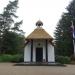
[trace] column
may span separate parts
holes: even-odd
[[[48,44],[46,39],[46,62],[48,62]]]
[[[33,62],[33,40],[31,40],[31,62]]]

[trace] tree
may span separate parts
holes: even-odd
[[[62,17],[59,22],[56,28],[55,32],[55,36],[56,50],[56,54],[66,56],[71,56],[73,53],[73,48],[72,35],[70,27],[71,27],[71,21],[72,17],[67,13],[64,13],[62,16]]]
[[[73,1],[68,5],[67,9],[70,16],[72,16],[72,18],[75,18],[75,0],[71,0]]]
[[[75,27],[75,0],[71,0],[73,1],[68,5],[67,9],[68,11],[68,13],[72,18],[71,22],[72,21],[73,21],[74,29]]]
[[[56,50],[56,54],[60,55],[69,56],[73,55],[73,39],[71,27],[72,23],[71,25],[71,21],[73,21],[75,27],[75,0],[71,0],[73,1],[68,5],[67,10],[67,12],[63,14],[56,28],[55,33],[55,40],[56,48],[55,46]]]
[[[7,42],[8,44],[7,38],[9,38],[9,36],[8,36],[11,30],[12,31],[16,33],[18,32],[22,32],[24,31],[20,30],[20,26],[22,23],[22,21],[18,22],[15,22],[14,18],[18,18],[19,17],[15,15],[17,14],[15,14],[18,7],[18,0],[13,0],[15,1],[9,1],[9,3],[4,9],[3,13],[1,14],[0,15],[0,49],[1,53],[4,52],[4,51],[7,52],[4,50],[8,50],[8,48],[7,48],[5,43]],[[15,40],[14,43],[15,45]],[[14,34],[13,33],[13,35],[14,35]],[[13,40],[13,39],[12,38],[12,40]],[[10,46],[9,47],[10,49]]]
[[[19,32],[24,33],[23,30],[19,29],[21,24],[24,22],[22,21],[18,22],[17,21],[14,25],[14,27],[10,28],[15,32]]]
[[[17,18],[19,17],[15,15],[15,13],[18,7],[17,4],[18,6],[18,0],[16,0],[12,2],[10,1],[9,3],[4,9],[3,15],[2,13],[1,15],[3,23],[3,27],[4,25],[3,30],[5,31],[6,30],[10,30],[12,26],[13,22],[14,24],[14,19],[12,18]]]
[[[5,49],[3,52],[4,53],[10,54],[14,54],[22,52],[24,48],[24,43],[25,39],[23,35],[15,33],[16,32],[9,31],[7,33],[6,31],[4,36],[5,38],[3,44],[4,45],[2,50]]]

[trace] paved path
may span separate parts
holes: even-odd
[[[11,63],[0,63],[0,75],[75,75],[75,65],[67,65],[67,67],[63,67],[51,66],[12,66],[15,64]]]

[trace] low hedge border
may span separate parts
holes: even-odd
[[[23,62],[23,55],[19,54],[14,55],[4,54],[2,55],[0,55],[0,62]]]
[[[55,57],[56,61],[57,62],[63,64],[70,64],[71,60],[71,58],[67,56],[57,56]]]

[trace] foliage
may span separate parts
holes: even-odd
[[[3,51],[1,52],[8,54],[14,54],[23,52],[24,46],[24,36],[20,34],[18,34],[14,32],[10,31],[11,32],[6,32],[4,37],[5,37],[3,44],[3,50],[2,48]]]
[[[72,18],[75,18],[75,0],[72,0],[70,4],[68,5],[67,9],[70,16],[72,16]]]
[[[20,31],[20,26],[22,23],[22,21],[16,22],[15,21],[16,18],[17,20],[18,16],[16,16],[16,11],[18,7],[18,0],[13,0],[15,1],[9,1],[9,3],[4,9],[3,13],[1,14],[0,15],[0,53],[10,53],[11,54],[16,53],[19,51],[17,50],[22,50],[23,48],[24,42],[23,44],[24,40],[24,36],[22,36],[23,31],[21,29]]]
[[[67,10],[67,12],[63,14],[57,25],[55,32],[55,45],[56,43],[55,50],[57,55],[70,56],[74,55],[73,54],[73,41],[72,32],[71,25],[72,25],[71,21],[73,21],[74,22],[74,26],[75,24],[75,0],[74,0],[68,5]]]
[[[20,54],[16,54],[18,55],[12,55],[12,59],[11,62],[23,62],[24,60],[24,56]]]
[[[0,62],[23,62],[23,56],[21,54],[13,55],[3,54],[5,55],[0,55]]]
[[[69,16],[68,12],[66,15],[65,12],[62,16],[62,17],[59,22],[56,28],[55,33],[55,41],[56,47],[55,46],[56,51],[56,54],[66,56],[71,56],[73,54],[73,50],[72,52],[73,48],[72,35],[70,27],[71,27],[71,16]]]
[[[70,57],[66,56],[56,56],[56,62],[58,62],[62,64],[69,64],[71,61]]]
[[[15,13],[18,7],[17,4],[18,4],[18,0],[16,0],[12,2],[10,0],[9,4],[4,8],[4,10],[2,14],[0,14],[0,29],[2,33],[4,33],[4,31],[7,31],[11,29],[12,25],[14,22],[14,18],[18,18],[18,15],[17,17]],[[3,34],[2,34],[2,35],[3,35]]]
[[[18,31],[23,33],[23,31],[19,29],[21,24],[24,22],[22,21],[18,22],[17,21],[14,25],[14,27],[12,27],[12,29],[14,32]]]

